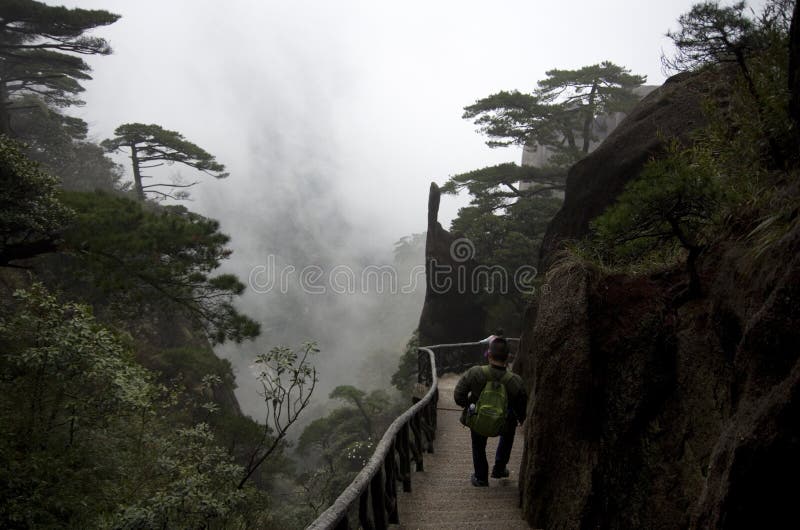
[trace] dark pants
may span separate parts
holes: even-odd
[[[478,480],[484,481],[488,481],[489,471],[486,453],[487,437],[478,434],[471,430],[472,454],[475,475]],[[500,437],[495,457],[495,467],[500,470],[504,469],[508,463],[513,445],[516,428],[516,420],[509,417],[509,421]]]

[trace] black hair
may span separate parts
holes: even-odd
[[[509,351],[507,342],[503,337],[498,337],[493,339],[490,345],[490,356],[495,360],[501,362],[507,361],[509,355]]]

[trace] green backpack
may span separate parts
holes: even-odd
[[[476,433],[488,437],[494,437],[499,435],[502,431],[506,422],[508,407],[508,398],[505,383],[511,378],[511,374],[507,372],[498,380],[492,380],[490,366],[482,366],[487,381],[476,404],[475,412],[468,412],[466,425]]]

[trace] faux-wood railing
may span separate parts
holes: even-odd
[[[428,388],[427,392],[389,426],[375,449],[371,458],[364,467],[330,507],[308,526],[306,530],[343,530],[353,528],[383,530],[390,524],[400,523],[397,505],[397,482],[402,483],[403,491],[411,492],[411,463],[413,459],[417,471],[424,471],[424,452],[432,453],[437,424],[438,376],[445,373],[459,373],[476,364],[481,364],[486,343],[476,342],[419,347],[418,352],[418,382]],[[513,352],[519,339],[507,339]]]

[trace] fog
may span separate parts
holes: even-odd
[[[108,138],[117,125],[128,122],[155,123],[180,132],[225,163],[232,176],[222,181],[205,180],[192,190],[191,209],[220,220],[223,231],[231,235],[234,254],[224,268],[247,280],[254,268],[267,265],[273,255],[278,265],[318,266],[327,271],[337,265],[349,265],[357,274],[367,265],[391,264],[393,243],[401,237],[425,230],[428,185],[452,174],[520,158],[519,149],[489,149],[470,123],[460,118],[464,105],[502,89],[531,90],[549,68],[574,68],[608,59],[648,77],[648,85],[664,82],[659,56],[669,45],[663,35],[692,4],[689,0],[646,2],[639,0],[551,2],[518,1],[356,2],[154,1],[78,1],[63,2],[69,6],[106,9],[123,15],[119,22],[98,32],[114,46],[113,56],[87,58],[94,68],[94,80],[86,83],[86,106],[72,111],[89,122],[94,139]],[[368,388],[386,386],[403,344],[415,327],[421,305],[422,288],[411,295],[343,294],[307,295],[295,281],[287,292],[248,290],[238,305],[262,324],[263,334],[256,342],[218,347],[217,352],[235,364],[243,410],[258,419],[260,406],[250,365],[254,354],[276,344],[298,344],[307,339],[317,339],[322,351],[317,361],[322,382],[318,405],[337,384],[355,384]],[[439,219],[447,226],[466,197],[444,199]],[[374,357],[373,369],[364,367],[363,358]]]

